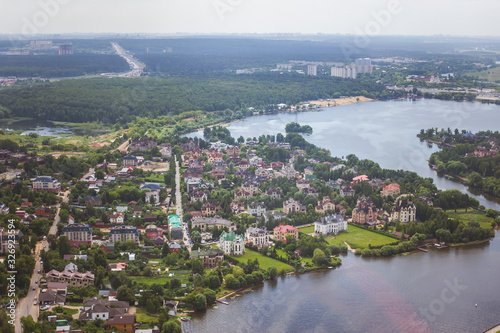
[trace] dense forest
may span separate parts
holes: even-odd
[[[214,111],[230,109],[235,110],[248,107],[265,107],[271,104],[285,103],[292,104],[312,99],[362,95],[367,97],[383,99],[390,98],[392,93],[387,91],[382,84],[357,80],[346,80],[328,77],[284,76],[273,75],[233,76],[228,75],[215,78],[207,77],[177,78],[129,78],[73,80],[41,84],[27,89],[7,89],[0,92],[0,105],[9,109],[14,116],[34,117],[41,120],[51,120],[77,122],[86,122],[99,120],[105,123],[128,122],[135,116],[143,116],[156,117],[160,115],[173,115],[192,110]]]
[[[500,140],[500,133],[497,131],[484,131],[473,134],[464,130],[460,131],[458,130],[430,128],[426,130],[422,129],[419,136],[422,140],[428,140],[445,144],[442,150],[432,154],[429,160],[430,164],[435,166],[438,173],[461,177],[467,184],[484,191],[495,196],[500,197],[500,155],[498,155],[498,140]]]
[[[91,74],[98,74],[108,72],[122,72],[129,69],[127,62],[117,55],[85,54],[77,54],[64,56],[54,55],[40,55],[12,56],[0,55],[0,76],[35,77],[49,78],[52,77],[70,77]]]

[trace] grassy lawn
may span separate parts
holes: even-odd
[[[327,241],[331,244],[338,244],[346,242],[353,248],[368,248],[369,244],[373,246],[381,246],[389,244],[397,241],[397,239],[393,238],[370,231],[363,229],[353,225],[349,224],[348,227],[348,233],[344,232],[332,237],[326,237]]]
[[[481,227],[487,229],[491,229],[491,223],[494,219],[486,216],[486,213],[481,212],[472,210],[469,209],[466,213],[465,210],[457,210],[457,212],[450,210],[446,211],[449,217],[460,220],[466,224],[472,220],[480,223]]]
[[[303,227],[298,227],[299,232],[306,234],[309,234],[314,232],[314,227],[312,224],[311,226]]]
[[[248,259],[253,260],[257,258],[259,262],[259,265],[261,269],[267,270],[268,267],[273,266],[277,267],[278,273],[282,269],[289,271],[293,270],[292,266],[272,258],[263,255],[257,252],[247,249],[244,255],[240,256],[233,256],[241,262],[247,263]]]
[[[139,322],[157,322],[158,320],[158,316],[152,316],[148,315],[146,310],[142,308],[137,308],[136,315],[138,323]]]
[[[174,278],[178,279],[183,283],[187,283],[189,275],[190,275],[191,271],[185,270],[169,270],[169,273],[174,273],[174,277],[170,277],[166,274],[158,276],[158,275],[150,277],[142,276],[130,276],[129,278],[134,281],[148,285],[155,284],[164,284]]]
[[[482,71],[468,71],[467,74],[476,77],[480,79],[487,80],[491,82],[500,81],[500,66],[495,68]]]
[[[78,313],[79,310],[77,309],[63,308],[63,312],[64,314],[68,314],[72,315]]]
[[[152,175],[145,177],[144,176],[144,181],[148,182],[152,182],[159,183],[163,185],[165,185],[164,180],[164,175],[160,173],[153,173]]]
[[[75,306],[79,307],[83,305],[83,304],[81,301],[80,303],[76,302],[69,302],[67,303],[66,304],[66,305],[71,306]]]

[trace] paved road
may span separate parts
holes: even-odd
[[[16,312],[15,329],[15,333],[22,333],[22,329],[20,321],[21,317],[31,315],[34,320],[37,321],[39,313],[38,299],[39,291],[39,284],[41,275],[38,271],[42,272],[43,270],[39,255],[42,249],[47,249],[48,243],[45,239],[36,244],[34,257],[35,259],[35,268],[31,279],[30,286],[27,296],[18,302]],[[56,234],[57,230],[57,224],[60,219],[59,214],[60,208],[60,204],[58,204],[55,219],[49,231],[49,234]],[[63,202],[67,202],[69,191],[63,192],[63,196],[62,198]],[[35,299],[37,299],[37,306],[34,306]]]
[[[130,71],[126,73],[118,74],[101,75],[109,77],[140,77],[145,67],[145,65],[140,62],[136,59],[128,52],[119,45],[113,42],[111,43],[117,54],[126,60],[130,67]]]
[[[183,222],[182,199],[180,187],[180,169],[179,162],[175,156],[176,169],[176,173],[175,177],[176,187],[175,191],[176,201],[176,214],[178,215],[183,226],[183,241],[185,245],[189,252],[191,252],[191,239],[189,235],[188,225],[187,222]]]
[[[129,141],[127,140],[125,141],[117,147],[113,149],[110,151],[111,153],[117,150],[118,150],[123,153],[125,153],[127,152],[128,144],[129,146]]]

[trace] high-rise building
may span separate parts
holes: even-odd
[[[309,75],[316,76],[317,74],[317,65],[308,65],[307,68],[307,75]]]
[[[72,55],[73,53],[72,43],[68,42],[70,43],[64,43],[60,44],[59,49],[59,55]]]
[[[355,65],[352,64],[344,67],[332,67],[331,70],[331,76],[346,78],[356,79],[358,73]]]
[[[373,70],[371,63],[371,59],[369,58],[360,58],[355,60],[355,65],[357,72],[357,73],[364,74],[372,74]]]

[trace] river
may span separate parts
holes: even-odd
[[[490,243],[465,247],[419,252],[397,257],[366,259],[349,254],[343,257],[343,265],[336,269],[280,278],[275,281],[267,282],[242,296],[229,300],[229,304],[195,314],[190,322],[183,323],[183,332],[447,332],[482,332],[500,322],[500,241],[494,238]],[[313,126],[314,133],[306,138],[318,146],[330,149],[333,155],[342,156],[353,153],[359,157],[373,160],[385,168],[413,170],[423,177],[432,177],[440,189],[456,188],[468,192],[465,186],[437,176],[427,165],[426,159],[438,147],[420,142],[416,135],[420,130],[432,127],[467,129],[473,131],[492,129],[500,122],[500,110],[498,106],[473,103],[460,103],[431,100],[362,103],[325,109],[317,112],[255,116],[230,124],[229,129],[234,137],[251,137],[267,134],[284,133],[284,125],[297,119],[300,124]],[[488,208],[500,209],[499,203],[469,192]],[[201,135],[199,131],[189,136]]]

